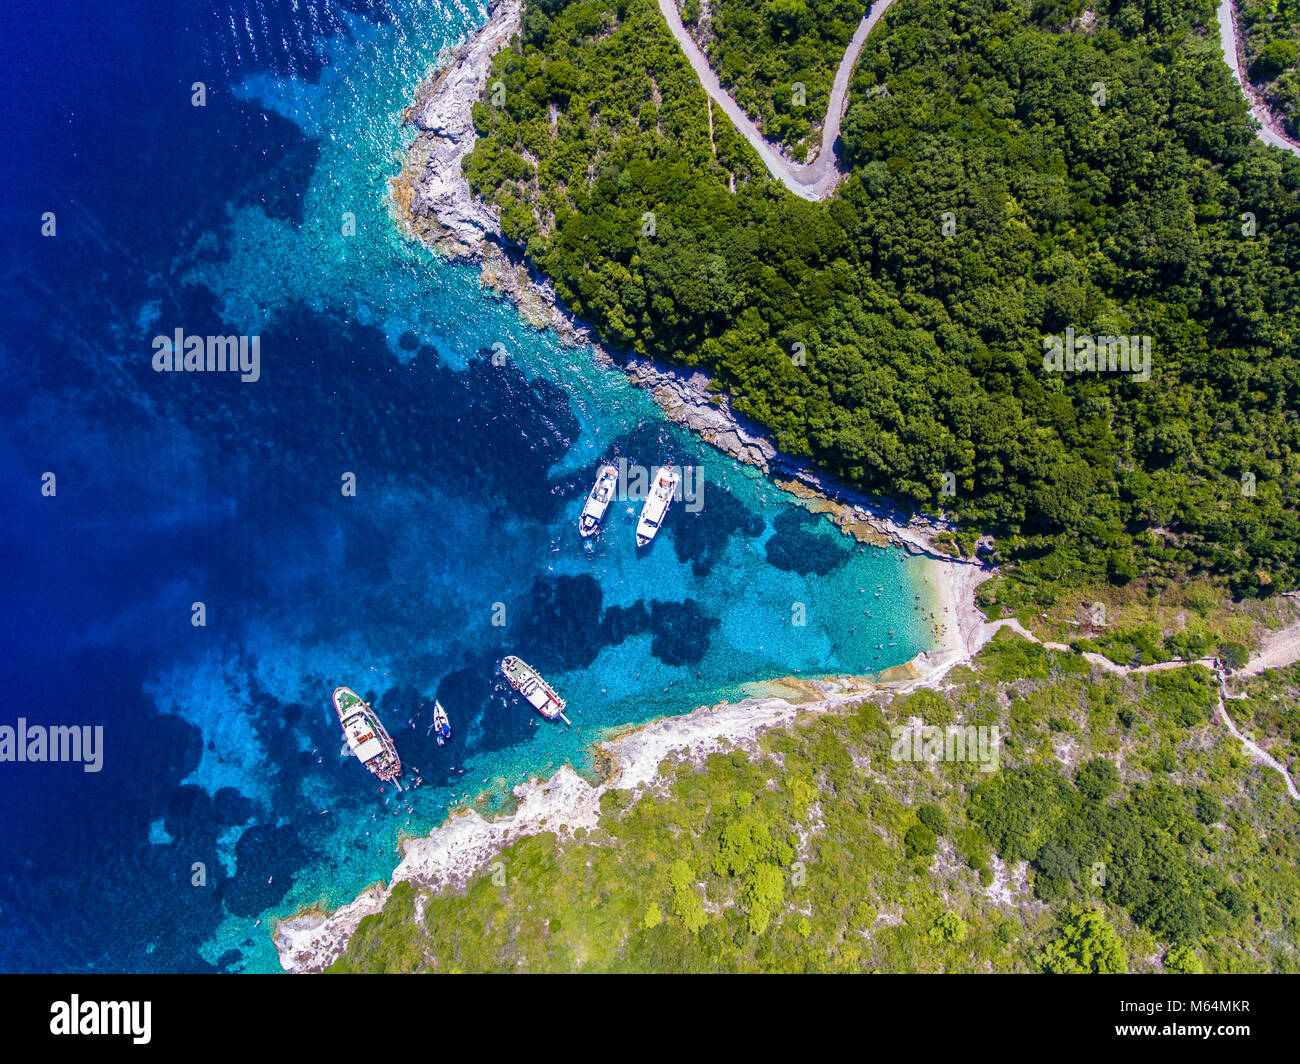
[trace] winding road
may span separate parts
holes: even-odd
[[[1260,123],[1256,135],[1267,144],[1300,156],[1300,144],[1286,136],[1278,126],[1259,94],[1243,77],[1242,68],[1243,49],[1239,37],[1239,29],[1233,0],[1222,0],[1217,10],[1221,46],[1225,60],[1249,104],[1252,116]]]
[[[776,145],[764,138],[758,127],[723,88],[703,52],[683,26],[676,0],[658,0],[659,10],[708,96],[726,115],[767,166],[770,173],[796,195],[813,202],[825,200],[833,194],[843,175],[836,165],[834,149],[846,107],[850,77],[869,34],[896,0],[875,0],[859,24],[841,60],[833,82],[819,148],[812,164],[796,164]],[[1223,57],[1251,107],[1251,115],[1260,123],[1256,135],[1267,144],[1300,156],[1300,145],[1281,132],[1259,96],[1242,76],[1240,42],[1233,0],[1222,0],[1217,11]]]
[[[876,0],[859,24],[837,69],[823,126],[819,151],[811,164],[795,164],[779,148],[764,138],[755,124],[721,86],[705,55],[683,27],[675,0],[658,0],[659,9],[710,99],[719,106],[761,158],[771,173],[793,193],[812,202],[829,198],[843,176],[836,165],[834,151],[846,105],[850,77],[871,30],[893,4],[895,0]],[[1226,710],[1227,690],[1226,673],[1217,659],[1180,660],[1141,666],[1121,666],[1096,653],[1086,652],[1081,655],[1091,664],[1117,674],[1143,673],[1200,664],[1216,674],[1220,691],[1217,710],[1230,734],[1240,742],[1249,757],[1281,774],[1290,797],[1300,802],[1300,791],[1287,768],[1239,731]],[[1256,135],[1267,144],[1300,156],[1300,145],[1283,135],[1253,88],[1242,78],[1241,49],[1233,0],[1222,0],[1217,12],[1223,56],[1250,106],[1252,116],[1260,123]],[[1300,622],[1276,634],[1239,673],[1244,676],[1255,676],[1269,669],[1283,667],[1300,660]],[[1040,640],[1013,618],[978,625],[961,660],[967,660],[1002,627],[1009,627],[1023,637],[1054,650],[1073,652],[1069,646]]]
[[[834,79],[818,152],[812,163],[804,165],[793,162],[775,145],[765,139],[755,124],[721,86],[705,55],[683,27],[675,0],[658,0],[659,9],[705,91],[759,155],[771,173],[796,195],[811,201],[824,200],[832,194],[843,175],[836,165],[833,147],[838,137],[846,104],[851,73],[871,31],[895,0],[876,0],[859,24],[844,54]]]

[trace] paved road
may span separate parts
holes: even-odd
[[[839,135],[853,69],[871,31],[895,0],[876,0],[860,23],[844,54],[834,79],[818,153],[811,164],[801,165],[792,161],[774,144],[765,139],[754,123],[723,88],[704,54],[683,26],[675,0],[658,0],[660,11],[708,95],[756,151],[773,176],[795,194],[807,200],[820,201],[832,195],[842,176],[836,164],[833,147]],[[1269,115],[1243,78],[1239,54],[1238,30],[1232,0],[1221,0],[1217,13],[1224,58],[1251,105],[1251,113],[1261,122],[1257,134],[1266,144],[1300,155],[1300,146],[1273,126]]]
[[[1287,137],[1273,125],[1272,117],[1264,107],[1257,91],[1247,85],[1242,73],[1237,21],[1232,0],[1222,0],[1217,10],[1221,46],[1225,60],[1251,106],[1251,114],[1261,123],[1256,135],[1265,143],[1300,156],[1300,145]]]
[[[800,165],[787,158],[777,146],[766,140],[753,122],[721,86],[706,57],[682,24],[675,0],[658,0],[660,10],[706,92],[760,156],[771,173],[796,195],[811,201],[825,200],[833,193],[842,176],[836,165],[833,147],[838,136],[847,98],[851,74],[871,30],[895,0],[877,0],[857,28],[846,50],[834,79],[826,117],[823,125],[820,149],[812,164]]]

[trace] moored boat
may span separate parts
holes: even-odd
[[[636,529],[636,542],[638,547],[645,547],[655,538],[662,524],[680,481],[680,475],[671,464],[657,470],[654,483],[643,506]]]
[[[401,774],[401,764],[393,742],[369,704],[363,701],[357,693],[348,687],[340,686],[333,691],[333,703],[345,736],[348,748],[367,770],[385,782],[394,780]]]
[[[570,724],[563,711],[567,704],[542,678],[538,672],[520,658],[510,655],[502,660],[500,667],[510,685],[517,691],[544,717],[549,720],[562,719],[566,724]]]
[[[579,531],[584,538],[593,535],[599,530],[616,490],[618,475],[614,465],[603,464],[598,471],[596,479],[583,507],[579,521]]]
[[[451,731],[448,717],[445,710],[439,701],[435,700],[433,712],[433,721],[432,728],[438,745],[442,746],[450,737]]]

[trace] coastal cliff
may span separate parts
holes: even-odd
[[[756,686],[756,695],[738,702],[700,708],[685,716],[664,718],[607,739],[597,745],[595,761],[605,771],[599,783],[588,782],[566,765],[546,780],[533,779],[513,789],[518,803],[514,813],[488,821],[472,810],[459,811],[425,837],[404,840],[403,857],[388,884],[371,885],[352,902],[331,913],[314,906],[278,923],[273,936],[284,970],[295,973],[319,973],[340,957],[363,919],[380,911],[398,883],[410,882],[420,896],[460,888],[489,865],[491,858],[520,838],[549,831],[570,838],[580,829],[594,830],[601,816],[601,798],[612,789],[630,793],[629,803],[656,788],[660,764],[670,758],[683,757],[698,768],[711,754],[723,750],[753,750],[763,732],[792,724],[797,718],[830,714],[859,701],[881,688],[864,678],[841,677],[816,680],[787,679]],[[920,684],[902,666],[889,689],[900,694]],[[966,655],[942,654],[944,672]]]
[[[523,0],[500,0],[491,7],[488,22],[461,46],[450,61],[420,85],[416,101],[404,112],[403,121],[419,130],[408,151],[401,174],[390,183],[395,218],[408,233],[450,258],[476,259],[482,256],[484,242],[501,240],[497,212],[472,194],[462,169],[462,162],[475,146],[476,136],[471,115],[473,103],[481,99],[492,61],[518,31],[522,15]]]
[[[520,250],[503,237],[496,209],[474,195],[461,167],[476,141],[471,113],[473,104],[483,96],[494,58],[519,30],[523,0],[498,0],[485,26],[465,41],[450,60],[424,81],[402,119],[418,130],[399,173],[390,183],[390,211],[401,230],[442,256],[478,266],[483,284],[510,300],[533,327],[550,329],[567,342],[589,344],[597,359],[620,370],[651,394],[666,416],[727,455],[763,471],[818,512],[824,512],[846,533],[872,544],[891,543],[945,561],[965,561],[956,543],[956,525],[942,519],[911,513],[893,501],[853,490],[830,479],[811,463],[781,452],[759,425],[735,410],[729,396],[700,368],[681,368],[629,352],[610,350],[561,303],[552,286],[532,269]]]

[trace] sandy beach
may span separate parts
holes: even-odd
[[[424,895],[461,887],[488,868],[493,857],[521,837],[546,831],[570,838],[578,828],[591,830],[598,825],[601,796],[610,788],[632,792],[633,799],[655,788],[661,762],[678,757],[698,767],[713,752],[732,749],[753,750],[760,735],[770,729],[791,726],[801,715],[812,716],[836,711],[882,689],[902,693],[924,686],[939,686],[951,668],[969,661],[997,630],[973,605],[974,588],[991,573],[975,565],[926,559],[931,595],[938,614],[946,607],[956,619],[937,647],[877,676],[789,677],[751,685],[747,699],[699,708],[686,715],[664,718],[596,740],[596,761],[609,765],[605,779],[593,786],[566,764],[547,780],[533,779],[513,789],[518,805],[514,813],[488,821],[472,810],[457,812],[427,836],[403,842],[403,857],[389,884],[368,887],[354,901],[331,913],[314,906],[278,923],[273,937],[284,970],[297,973],[319,972],[339,957],[363,917],[380,911],[395,883],[412,882]]]
[[[666,759],[680,758],[698,767],[713,752],[732,749],[753,750],[760,735],[770,729],[790,726],[800,717],[834,712],[882,689],[902,694],[923,686],[941,686],[950,669],[969,662],[1001,625],[989,622],[974,605],[974,589],[993,572],[987,567],[929,557],[924,558],[930,605],[938,617],[951,617],[937,645],[906,663],[873,676],[788,677],[750,685],[744,700],[701,707],[686,715],[662,718],[634,728],[607,733],[593,743],[594,762],[608,766],[604,780],[592,785],[566,764],[546,780],[534,778],[512,790],[518,804],[513,813],[488,820],[472,810],[459,810],[426,837],[405,840],[402,858],[388,884],[374,884],[333,914],[316,905],[279,922],[273,936],[283,969],[297,973],[319,972],[339,957],[362,919],[380,910],[396,882],[411,882],[424,896],[448,889],[458,889],[489,868],[492,858],[519,838],[546,831],[570,838],[578,828],[591,830],[598,826],[601,795],[611,788],[631,792],[634,800],[657,786],[659,767]]]
[[[615,358],[594,342],[586,326],[570,317],[548,288],[519,263],[505,263],[491,210],[473,198],[459,170],[459,160],[473,144],[467,109],[486,79],[491,59],[519,18],[519,0],[501,0],[488,23],[424,84],[408,118],[421,132],[393,189],[394,213],[405,232],[443,254],[479,263],[488,282],[528,310],[528,320],[555,328],[562,336],[593,344],[598,357],[617,366],[650,392],[669,416],[721,450],[759,468],[815,512],[825,513],[841,530],[865,542],[892,543],[924,557],[927,607],[936,622],[935,647],[874,677],[784,678],[750,686],[747,698],[665,718],[596,740],[596,762],[610,765],[606,778],[594,786],[565,765],[547,780],[533,779],[513,789],[519,804],[512,814],[488,821],[472,810],[458,812],[424,838],[405,840],[402,859],[388,884],[375,884],[333,914],[314,906],[279,922],[273,935],[283,969],[292,972],[319,972],[340,956],[363,917],[380,910],[396,882],[411,882],[423,895],[460,887],[487,868],[492,857],[521,837],[548,830],[564,836],[598,826],[600,797],[611,788],[639,795],[654,787],[662,761],[678,756],[698,765],[715,750],[752,748],[763,731],[792,724],[799,716],[833,712],[883,687],[899,691],[941,683],[951,668],[971,660],[997,629],[975,608],[974,589],[995,570],[973,561],[955,559],[933,537],[953,530],[951,523],[909,514],[895,504],[834,483],[810,465],[781,454],[757,427],[739,417],[709,389],[707,375],[636,358]]]
[[[979,585],[997,574],[994,567],[970,563],[950,562],[928,557],[926,561],[928,582],[932,590],[932,608],[943,627],[935,654],[946,654],[969,660],[991,639],[995,629],[976,605],[975,594]]]

